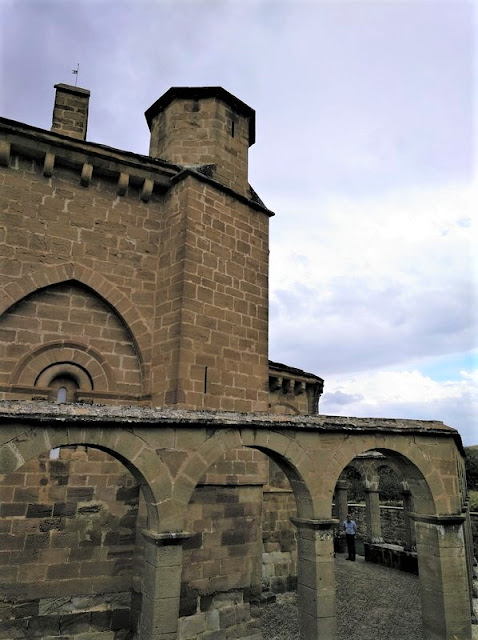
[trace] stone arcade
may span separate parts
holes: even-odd
[[[386,456],[407,491],[409,532],[417,550],[425,638],[429,640],[471,640],[469,568],[464,540],[467,536],[466,495],[461,440],[456,431],[438,422],[344,418],[317,415],[323,382],[318,376],[268,361],[268,224],[272,214],[248,184],[247,149],[255,140],[255,111],[220,87],[170,88],[145,114],[152,135],[148,157],[86,142],[89,91],[60,83],[56,95],[51,132],[2,118],[0,122],[1,241],[2,245],[0,319],[0,466],[2,594],[0,638],[139,638],[143,640],[261,638],[257,604],[260,599],[263,501],[286,477],[293,501],[297,543],[287,557],[296,564],[302,637],[307,640],[336,638],[332,498],[343,511],[343,490],[337,483],[345,467],[360,454],[373,451]],[[370,540],[380,539],[373,480],[369,485]]]

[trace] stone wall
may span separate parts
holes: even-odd
[[[115,459],[99,450],[80,448],[61,448],[57,459],[44,454],[26,464],[15,473],[0,477],[1,515],[1,610],[0,637],[13,639],[70,637],[90,633],[92,638],[119,639],[129,638],[131,599],[134,571],[141,571],[135,549],[139,495],[139,489],[130,473]]]
[[[3,199],[2,218],[0,284],[5,287],[4,325],[0,330],[0,399],[30,398],[48,394],[50,380],[41,375],[51,360],[38,359],[37,344],[66,342],[76,350],[54,360],[84,369],[92,384],[84,386],[80,374],[67,371],[79,384],[79,397],[115,404],[142,402],[156,406],[237,411],[267,411],[268,405],[268,226],[271,213],[250,190],[247,179],[247,152],[253,140],[254,111],[220,88],[200,99],[191,91],[167,104],[168,118],[153,127],[152,137],[164,141],[149,158],[85,142],[89,92],[58,84],[52,133],[8,121],[0,123],[0,181]],[[77,362],[82,348],[94,353],[108,384],[101,386],[86,362]],[[199,171],[197,155],[212,151],[216,167],[210,176]],[[57,285],[67,282],[72,295],[63,309]],[[168,160],[185,162],[187,168],[169,164]],[[24,358],[32,369],[23,376]]]
[[[133,478],[120,462],[95,448],[65,447],[50,454],[43,454],[12,474],[2,477],[0,488],[2,591],[4,602],[1,610],[0,636],[12,639],[70,637],[115,639],[132,638],[138,625],[141,608],[143,539],[140,532],[146,525],[144,507]],[[203,475],[189,506],[187,530],[193,535],[184,543],[184,555],[179,635],[181,639],[210,638],[213,633],[232,634],[236,637],[252,637],[259,632],[259,604],[263,587],[276,593],[295,588],[296,560],[295,533],[289,519],[295,512],[295,499],[290,488],[274,489],[268,482],[287,485],[287,480],[272,462],[269,475],[269,461],[261,452],[243,448],[229,451]]]
[[[103,399],[114,396],[120,401],[123,395],[141,396],[142,388],[141,367],[130,335],[120,317],[97,295],[83,286],[63,283],[46,288],[31,294],[13,306],[7,314],[0,319],[0,333],[6,344],[0,377],[0,383],[8,384],[13,375],[18,372],[19,383],[39,385],[34,393],[41,394],[45,386],[53,389],[55,377],[67,374],[81,376],[85,381],[81,384],[83,396],[100,398],[103,391]],[[93,348],[98,353],[96,367],[98,374],[92,379],[95,372],[93,368]],[[58,341],[60,335],[75,335],[75,340]],[[38,353],[37,358],[31,357],[19,371],[19,365],[32,353]],[[84,359],[89,363],[90,375],[85,374]],[[82,343],[89,344],[90,353],[86,355]],[[59,360],[69,364],[59,364]]]
[[[258,605],[261,593],[261,569],[263,486],[267,478],[267,460],[264,455],[251,449],[238,449],[229,451],[207,471],[196,488],[189,506],[187,530],[193,535],[185,542],[183,556],[182,591],[180,606],[180,638],[184,640],[194,638],[252,637],[260,627]]]
[[[290,518],[296,516],[296,503],[295,498],[290,488],[279,489],[266,486],[263,496],[264,501],[263,530],[262,577],[264,589],[277,593],[294,590],[297,584],[297,551],[295,527],[291,523]]]
[[[405,539],[403,513],[403,508],[399,506],[380,505],[380,510],[382,534],[385,543],[403,545]],[[366,510],[364,504],[349,504],[349,508],[350,512],[357,523],[358,530],[357,534],[359,538],[365,539],[367,535]]]
[[[157,405],[244,412],[268,410],[268,365],[267,326],[268,304],[268,216],[253,212],[247,204],[237,201],[235,197],[203,183],[189,175],[174,187],[161,214],[161,254],[159,262],[157,320],[153,340],[153,359],[152,382],[153,389],[164,387],[165,391],[157,396]]]

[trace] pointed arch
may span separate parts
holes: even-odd
[[[3,288],[4,297],[0,304],[0,316],[4,314],[9,308],[30,294],[53,285],[70,283],[83,285],[97,295],[120,317],[131,337],[140,367],[145,394],[149,392],[148,360],[151,349],[151,332],[133,304],[129,299],[101,274],[87,267],[72,263],[67,263],[62,265],[46,266],[11,282]]]

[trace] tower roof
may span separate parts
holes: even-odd
[[[234,110],[242,115],[249,118],[249,146],[255,143],[255,110],[250,107],[225,89],[218,86],[216,87],[172,87],[165,93],[150,107],[146,110],[145,115],[148,125],[151,131],[152,119],[169,105],[174,99],[187,100],[197,100],[211,98],[216,98],[227,104]]]

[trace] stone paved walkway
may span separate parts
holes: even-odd
[[[344,555],[338,555],[335,561],[336,571],[338,627],[338,639],[343,640],[422,640],[421,610],[418,578],[413,575],[386,568],[370,563],[365,563],[363,557],[358,556],[356,563],[346,561]],[[265,608],[263,615],[263,637],[269,640],[299,640],[296,594],[281,594],[276,603]]]

